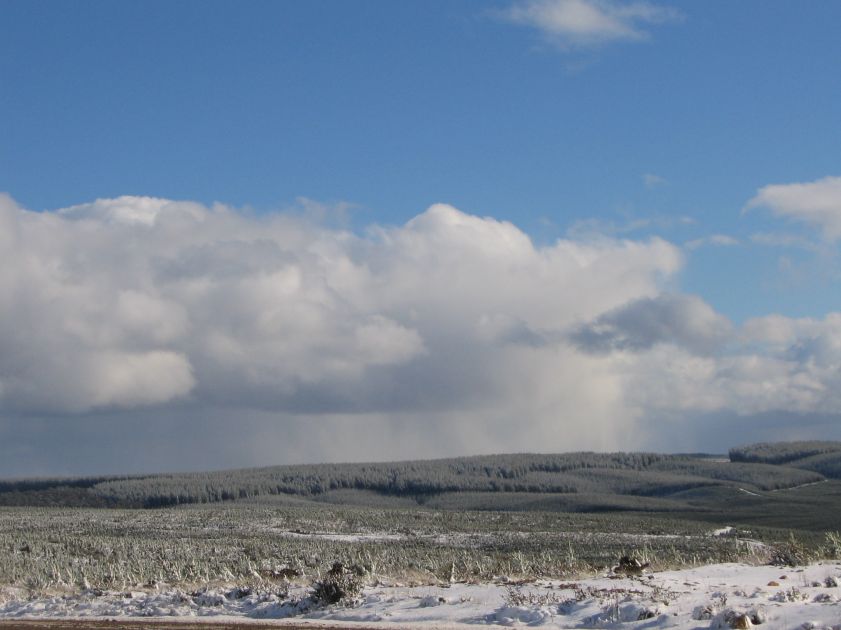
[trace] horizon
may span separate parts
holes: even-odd
[[[24,477],[0,477],[0,482],[11,483],[26,481],[45,481],[81,479],[147,477],[189,474],[218,473],[282,467],[377,465],[423,462],[434,462],[480,458],[527,456],[545,456],[587,454],[605,455],[630,453],[664,455],[682,457],[703,457],[728,459],[728,453],[688,452],[621,451],[567,451],[565,452],[526,452],[492,453],[425,458],[421,459],[387,460],[329,461],[316,462],[284,463],[234,468],[144,471],[130,473],[106,472],[81,475]],[[741,444],[733,447],[753,446],[746,444]]]
[[[11,0],[0,4],[0,221],[0,478],[195,472],[291,464],[386,462],[528,452],[634,451],[714,454],[743,443],[841,438],[841,167],[841,84],[831,81],[841,60],[841,3],[815,2],[806,9],[780,1],[686,5],[662,1],[540,0],[389,2],[168,2],[67,4]]]

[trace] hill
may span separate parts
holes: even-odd
[[[383,507],[422,505],[437,509],[474,509],[573,512],[652,512],[681,514],[704,519],[705,515],[739,511],[750,503],[743,520],[771,512],[771,525],[791,506],[792,495],[778,492],[838,478],[841,444],[826,441],[750,445],[730,450],[730,461],[703,454],[613,453],[513,454],[383,463],[293,465],[197,473],[63,479],[31,479],[0,481],[0,505],[155,508],[224,502],[273,503],[326,503]],[[831,497],[833,507],[838,499],[834,493],[809,493],[812,503]],[[801,511],[804,505],[799,498],[796,507]]]
[[[812,471],[831,479],[841,479],[841,442],[833,441],[801,441],[797,442],[769,443],[759,443],[730,449],[729,455],[731,462],[772,464]]]

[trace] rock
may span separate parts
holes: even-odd
[[[777,587],[775,586],[780,586],[780,585],[777,581],[773,580],[766,585],[768,586]]]
[[[745,614],[734,613],[725,617],[726,620],[730,628],[741,630],[750,629],[753,625],[751,619]]]
[[[828,588],[838,587],[838,582],[836,578],[832,576],[828,576],[825,580],[824,582],[824,586]]]

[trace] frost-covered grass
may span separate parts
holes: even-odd
[[[647,516],[587,515],[539,513],[453,512],[417,509],[407,510],[336,507],[276,507],[235,505],[231,506],[198,506],[185,509],[141,510],[0,508],[0,585],[19,587],[34,595],[54,590],[129,589],[163,583],[184,588],[229,583],[258,587],[289,582],[305,585],[321,578],[336,560],[353,569],[369,583],[392,580],[426,585],[461,580],[485,581],[504,576],[515,578],[567,578],[608,569],[621,555],[635,554],[656,569],[735,561],[759,562],[769,557],[769,549],[761,541],[745,540],[738,535],[714,536],[708,525],[686,521],[667,521]],[[755,530],[750,538],[764,537]]]

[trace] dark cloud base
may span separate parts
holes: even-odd
[[[278,416],[250,411],[219,410],[200,415],[186,412],[132,413],[118,416],[28,418],[26,423],[7,419],[0,424],[0,477],[93,475],[199,471],[286,464],[360,461],[389,461],[493,453],[501,450],[459,439],[459,432],[447,417],[412,418],[321,417],[316,421],[306,416]],[[841,415],[776,413],[766,413],[749,416],[734,416],[730,414],[705,414],[679,419],[659,417],[643,420],[637,428],[649,437],[644,443],[634,442],[634,435],[624,436],[634,451],[726,453],[730,447],[761,441],[820,439],[841,441]],[[504,433],[507,429],[496,423],[478,423],[468,431]],[[515,449],[536,452],[562,452],[564,448],[544,449],[539,448]],[[511,422],[508,431],[517,431],[516,423]]]
[[[679,420],[664,418],[650,418],[641,422],[640,425],[648,437],[648,447],[651,451],[725,453],[732,447],[759,442],[810,440],[841,440],[841,414],[800,414],[788,412],[769,412],[743,416],[727,413],[693,415]]]

